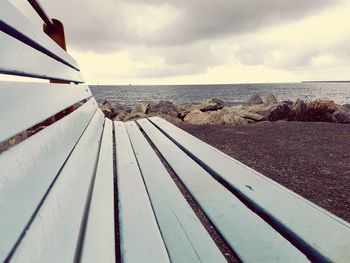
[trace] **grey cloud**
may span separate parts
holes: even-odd
[[[336,40],[330,44],[316,43],[306,43],[302,46],[284,46],[280,44],[272,43],[264,43],[255,38],[241,38],[236,41],[240,42],[239,46],[234,54],[234,58],[239,61],[242,65],[254,66],[258,65],[262,65],[275,68],[294,71],[295,70],[301,69],[306,66],[311,66],[313,59],[321,55],[330,55],[337,59],[339,63],[348,63],[350,56],[350,49],[349,47],[350,37],[345,35],[344,38]],[[279,53],[284,57],[276,60],[274,54]]]
[[[193,0],[191,1],[176,1],[176,6],[180,8],[183,12],[182,18],[175,24],[164,30],[159,38],[153,39],[154,43],[171,44],[181,44],[205,39],[229,36],[258,30],[267,25],[271,25],[293,19],[299,18],[317,11],[329,5],[333,5],[340,1],[318,0],[296,0],[292,1],[288,0],[277,0],[255,1],[243,0],[235,1],[219,0],[215,1],[205,0]]]
[[[135,62],[143,62],[147,65],[141,69],[136,67],[133,71],[133,77],[138,78],[143,78],[148,77],[152,78],[161,77],[165,77],[177,75],[187,75],[205,73],[209,67],[225,63],[223,59],[216,56],[212,51],[207,43],[196,43],[196,44],[180,47],[176,46],[172,47],[158,47],[160,48],[151,47],[133,48],[129,50],[130,58]],[[160,67],[149,62],[155,58],[161,58],[163,62]],[[124,76],[128,78],[132,76]]]
[[[65,23],[69,41],[74,48],[82,50],[91,50],[97,52],[109,52],[132,45],[164,46],[185,45],[214,38],[220,38],[237,34],[256,31],[264,26],[279,23],[287,20],[294,19],[316,12],[323,8],[341,1],[342,0],[267,0],[263,1],[235,0],[170,0],[166,1],[154,0],[134,0],[130,1],[116,0],[103,0],[95,1],[91,0],[59,1],[42,0],[42,4],[47,7],[49,13],[61,19]],[[135,14],[131,14],[128,9],[130,5],[140,6],[140,13],[143,7],[157,7],[167,5],[174,7],[179,11],[180,15],[173,23],[153,34],[141,35],[130,28],[129,24]]]
[[[328,46],[328,51],[331,51],[335,53],[338,57],[347,61],[349,61],[350,59],[350,47],[349,45],[350,41],[350,37],[347,33],[342,40],[341,38],[341,41],[337,42],[333,45],[329,47]]]
[[[290,47],[280,46],[276,44],[268,44],[260,43],[257,39],[254,43],[252,42],[245,43],[242,40],[241,45],[235,53],[235,57],[241,64],[246,65],[263,65],[268,66],[273,68],[277,68],[289,70],[294,70],[300,67],[310,64],[313,57],[317,55],[323,51],[318,47],[305,45],[304,47]],[[274,57],[276,53],[280,53],[283,56],[279,58]]]
[[[198,65],[196,66],[192,64],[184,64],[180,65],[168,65],[161,67],[158,68],[154,67],[142,69],[137,69],[132,75],[127,77],[140,78],[153,78],[168,77],[186,75],[190,75],[204,73],[207,71],[207,67],[203,65]]]
[[[181,65],[193,63],[207,65],[215,65],[223,62],[221,58],[216,57],[212,52],[208,43],[200,43],[189,46],[185,46],[181,47],[178,46],[162,48],[158,48],[159,52],[163,56],[166,63],[173,65]]]

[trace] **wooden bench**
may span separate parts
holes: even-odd
[[[20,262],[226,262],[225,254],[218,248],[217,243],[199,215],[198,210],[204,215],[229,249],[240,260],[246,262],[350,262],[350,225],[339,218],[164,120],[157,117],[128,122],[113,122],[104,116],[92,95],[88,86],[82,85],[11,82],[0,82],[0,144],[36,127],[33,135],[0,153],[0,261]],[[0,73],[46,79],[62,80],[75,83],[84,83],[77,63],[7,1],[3,0],[0,4]],[[48,125],[45,121],[73,106],[75,110]],[[195,203],[189,203],[189,195]]]

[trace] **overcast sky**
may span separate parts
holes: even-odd
[[[93,84],[167,84],[214,83],[292,82],[306,80],[350,80],[350,0],[124,0],[40,0],[50,16],[60,19],[65,25],[68,50],[77,60],[88,83]],[[24,7],[25,0],[10,0],[35,21],[40,21]]]

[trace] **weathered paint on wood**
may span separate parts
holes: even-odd
[[[249,209],[237,198],[218,182],[152,124],[146,118],[138,121],[144,131],[160,152],[199,205],[204,211],[221,234],[243,262],[308,262],[306,257],[268,224],[262,219]],[[139,156],[147,155],[144,153]]]
[[[0,73],[7,74],[40,78],[49,79],[65,80],[79,83],[83,82],[83,80],[80,72],[35,49],[29,46],[7,34],[1,31],[0,32],[0,55],[1,59],[0,64]]]
[[[75,86],[64,84],[27,83],[17,82],[0,82],[0,138],[0,142],[4,141],[17,134],[41,122],[57,113],[82,100],[89,98],[92,94],[88,86],[82,85]]]
[[[0,262],[5,258],[25,228],[35,210],[72,150],[91,119],[95,111],[97,106],[93,98],[91,100],[71,114],[29,138],[0,155],[0,234]]]
[[[20,40],[36,49],[37,49],[46,54],[78,70],[78,66],[75,60],[61,48],[49,37],[43,32],[42,27],[35,26],[33,22],[26,17],[11,4],[6,0],[2,0],[0,3],[1,16],[0,17],[0,30],[5,32]]]
[[[184,149],[192,155],[195,159],[209,170],[217,177],[223,180],[243,198],[257,209],[261,213],[273,220],[276,224],[300,245],[306,253],[315,260],[322,261],[348,262],[350,255],[350,224],[314,204],[270,179],[239,162],[175,126],[162,119],[156,117],[149,119]]]
[[[116,166],[117,172],[118,194],[119,223],[120,241],[120,245],[122,262],[161,262],[170,262],[166,249],[157,224],[147,192],[125,127],[124,122],[114,122],[115,128],[116,151],[117,161]]]
[[[97,110],[93,118],[60,172],[57,179],[53,185],[26,233],[15,252],[13,256],[13,262],[73,262],[77,247],[84,213],[91,180],[94,174],[97,161],[104,120],[104,115]]]
[[[114,195],[113,162],[113,145],[112,122],[106,118],[97,167],[95,181],[93,189],[85,236],[81,262],[85,263],[89,262],[93,263],[98,262],[110,263],[115,262],[115,254],[116,246],[115,242],[114,213]]]
[[[189,205],[154,151],[140,131],[135,122],[129,122],[124,125],[127,127],[128,134],[144,180],[160,230],[172,262],[218,262],[227,262],[208,233]]]

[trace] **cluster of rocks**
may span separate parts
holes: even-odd
[[[169,101],[161,101],[157,103],[144,101],[136,105],[133,109],[125,107],[121,105],[109,102],[105,102],[99,106],[107,117],[113,120],[121,121],[125,121],[154,116],[160,116],[176,124],[182,122],[198,125],[202,125],[206,124],[213,125],[230,125],[235,126],[264,121],[277,121],[281,120],[290,121],[315,121],[339,123],[350,123],[350,104],[340,105],[328,100],[318,100],[307,102],[300,100],[294,102],[290,101],[285,101],[279,102],[271,93],[264,102],[260,95],[256,94],[251,97],[246,104],[237,106],[226,106],[223,100],[215,99],[204,99],[203,101],[186,104],[176,105]]]

